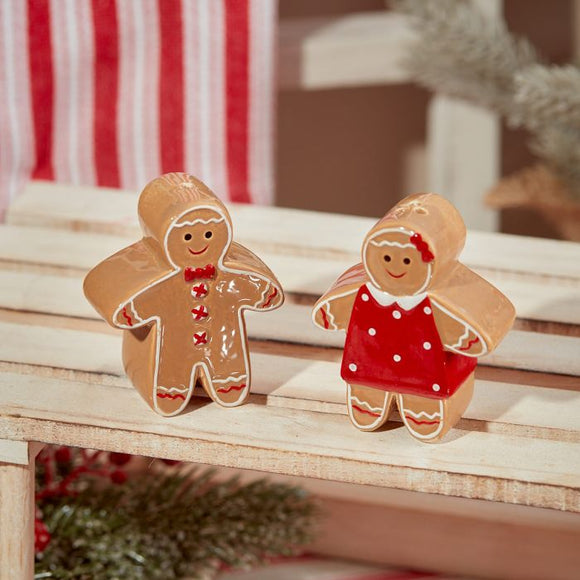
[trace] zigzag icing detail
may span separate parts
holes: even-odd
[[[417,413],[405,408],[403,413],[410,415],[415,418],[419,420],[422,416],[430,420],[432,420],[436,418],[441,418],[442,414],[439,412],[435,412],[431,414],[428,413],[424,411]]]
[[[363,401],[362,401],[352,394],[350,398],[352,404],[353,400],[359,406],[367,409],[371,411],[381,413],[384,409],[380,407],[374,407],[370,406],[367,402]]]

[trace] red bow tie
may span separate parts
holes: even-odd
[[[206,279],[214,277],[216,271],[214,265],[209,264],[204,267],[195,268],[187,267],[184,270],[184,278],[186,282],[198,279]]]

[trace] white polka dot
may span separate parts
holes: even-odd
[[[400,319],[401,317],[401,312],[397,310],[395,310],[392,312],[392,316],[396,319]]]
[[[430,350],[432,345],[431,344],[431,343],[426,341],[426,342],[423,343],[423,348],[426,350]]]
[[[432,312],[431,308],[427,306],[425,308],[424,306],[424,310],[423,308],[425,314],[430,315]]]
[[[370,299],[369,298],[368,294],[362,294],[361,297],[362,300],[366,302]]]
[[[440,391],[440,385],[436,383],[432,385],[432,387],[433,391],[437,392]]]
[[[399,354],[395,354],[394,356],[393,354],[393,360],[396,362],[400,362],[401,360],[401,356]]]
[[[355,372],[356,372],[357,368],[357,365],[353,363],[350,363],[348,368],[349,368],[350,371]]]
[[[368,334],[371,336],[375,336],[376,334],[376,329],[374,328],[369,328],[368,330]]]

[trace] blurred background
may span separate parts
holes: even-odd
[[[382,215],[402,195],[431,188],[443,180],[430,176],[428,147],[434,144],[433,120],[429,113],[434,93],[417,85],[404,68],[394,64],[407,56],[408,36],[401,32],[402,23],[384,17],[385,2],[378,0],[280,0],[280,69],[283,82],[278,94],[277,139],[277,201],[280,205],[372,216]],[[571,0],[483,0],[478,7],[492,18],[504,19],[509,30],[528,39],[548,63],[561,64],[576,61],[580,52],[580,4]],[[464,149],[458,164],[470,157],[487,164],[496,155],[495,167],[487,170],[487,175],[473,175],[473,186],[480,195],[467,190],[465,202],[476,206],[495,179],[530,166],[536,158],[528,146],[529,136],[526,130],[509,128],[505,121],[480,120],[481,134],[457,135]],[[496,227],[503,232],[546,237],[562,237],[562,233],[537,210],[522,206],[500,210]],[[317,69],[308,83],[285,77],[285,69],[292,66],[297,36],[303,49],[311,42],[309,57],[322,63],[325,49],[339,55],[343,60],[327,55],[326,65],[338,68],[334,74]],[[341,45],[331,46],[332,26],[346,28],[351,35],[343,34],[342,42],[361,63],[345,63]],[[376,51],[384,54],[382,65],[370,66],[368,75],[350,70],[376,58]],[[472,226],[484,229],[493,227],[490,222],[473,219]],[[468,133],[472,128],[464,125],[463,130]]]

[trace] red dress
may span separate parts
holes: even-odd
[[[383,306],[375,298],[366,284],[359,289],[353,308],[345,344],[341,370],[341,376],[348,384],[361,385],[404,394],[409,394],[441,399],[450,397],[473,371],[477,363],[477,358],[453,353],[444,350],[434,319],[430,300],[427,295],[417,304],[407,310],[396,302]]]

